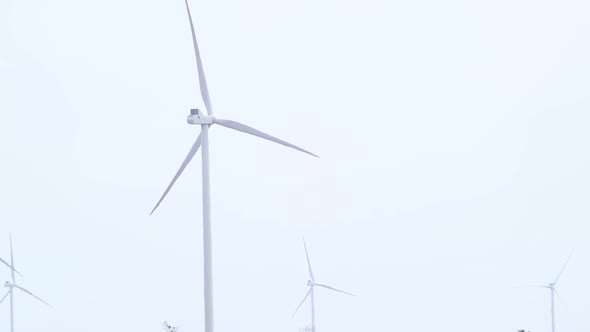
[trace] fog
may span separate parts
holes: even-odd
[[[318,154],[320,159],[215,125],[210,129],[214,299],[216,331],[302,331],[311,323],[309,302],[290,318],[307,290],[308,271],[303,243],[304,236],[317,281],[353,293],[355,298],[319,288],[315,296],[318,332],[367,331],[551,331],[549,290],[517,287],[552,283],[572,250],[573,254],[557,285],[556,317],[558,331],[590,329],[585,310],[590,304],[588,228],[590,112],[590,55],[587,1],[351,1],[194,1],[190,2],[214,110],[221,117],[242,122]],[[191,108],[202,108],[190,31],[183,1],[0,1],[0,207],[0,258],[9,259],[9,231],[13,238],[15,266],[24,276],[16,281],[51,304],[50,308],[21,292],[15,295],[15,331],[161,331],[164,320],[186,332],[203,330],[203,265],[200,155],[194,159],[155,214],[148,216],[200,132],[185,122]],[[0,303],[0,331],[9,331],[9,305]],[[0,278],[10,279],[9,269],[0,265]]]

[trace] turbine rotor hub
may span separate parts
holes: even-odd
[[[209,125],[213,124],[214,118],[214,117],[202,112],[198,109],[190,109],[190,114],[187,118],[187,122],[190,124],[195,125]]]
[[[12,288],[13,286],[13,284],[8,281],[6,281],[4,286],[8,288]]]

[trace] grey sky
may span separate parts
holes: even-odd
[[[192,0],[191,4],[214,109],[220,117],[235,119],[320,154],[321,160],[219,127],[210,130],[216,331],[296,331],[309,323],[309,305],[305,305],[293,320],[289,318],[306,291],[307,271],[301,236],[306,238],[317,280],[359,295],[355,297],[317,291],[318,332],[365,331],[513,331],[523,327],[534,332],[549,331],[549,291],[513,287],[552,281],[572,249],[576,251],[558,286],[557,321],[558,330],[589,330],[586,310],[590,305],[588,230],[589,168],[590,77],[589,6],[586,1],[310,1],[284,2],[263,0],[218,2]],[[188,151],[199,130],[185,123],[189,108],[201,105],[188,23],[182,1],[0,1],[0,151],[2,155],[0,178],[0,257],[9,257],[8,232],[13,232],[16,266],[26,276],[18,281],[53,305],[53,310],[19,294],[16,300],[16,331],[160,331],[164,319],[190,332],[203,329],[200,158],[194,160],[155,215],[147,216]],[[0,331],[8,331],[8,305],[0,304]],[[9,270],[0,268],[0,277],[9,278]]]

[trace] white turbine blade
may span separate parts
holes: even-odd
[[[8,291],[0,301],[0,305],[4,300],[9,294],[10,294],[11,290],[10,288]]]
[[[22,277],[22,274],[1,258],[0,257],[0,262],[4,264],[9,268],[18,274]]]
[[[10,251],[11,259],[10,263],[11,267],[11,272],[12,282],[14,285],[15,281],[15,275],[14,265],[13,250],[11,233],[9,233],[10,245]]]
[[[572,251],[568,257],[568,258],[562,268],[560,272],[554,282],[554,285],[556,285],[558,280],[559,280],[559,279],[565,268],[569,262],[573,253]]]
[[[177,172],[172,180],[159,200],[149,215],[152,215],[159,206],[171,189],[174,184],[180,176],[186,167],[190,162],[198,150],[201,144],[201,136],[200,133],[188,154],[182,164],[180,168]]]
[[[308,253],[306,245],[305,240],[303,240],[306,256],[307,260],[308,268],[311,280],[314,282],[315,282],[314,276],[312,270]]]
[[[355,296],[356,295],[340,290],[339,290],[335,288],[325,285],[316,283],[315,285],[321,287],[325,288],[338,292],[346,294],[351,296]]]
[[[291,318],[292,320],[293,318],[299,309],[303,304],[310,294],[312,290],[312,288],[310,288],[309,291],[308,291],[303,299],[296,309],[294,313]]]
[[[1,258],[0,257],[0,262],[1,262],[11,269],[12,269],[12,266],[5,261]]]
[[[31,292],[25,289],[24,288],[17,285],[15,285],[13,286],[32,296],[35,298],[48,306],[50,306],[49,304],[42,299]]]
[[[196,36],[193,22],[188,3],[188,0],[185,0],[185,3],[189,19],[192,35],[194,48],[196,57],[199,81],[200,89],[202,97],[209,116],[213,113],[209,95],[208,88],[202,63],[201,59]]]
[[[229,128],[252,135],[283,145],[305,153],[313,156],[318,158],[320,157],[306,150],[287,142],[267,134],[248,126],[241,123],[230,120],[214,119],[214,123],[218,124],[225,127]]]

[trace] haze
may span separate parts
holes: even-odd
[[[590,248],[587,244],[589,187],[590,57],[588,1],[330,1],[190,1],[215,112],[280,137],[321,155],[319,160],[256,138],[217,128],[211,129],[211,176],[216,330],[251,332],[299,331],[310,323],[308,304],[291,321],[290,317],[306,291],[307,270],[302,240],[305,236],[317,280],[358,295],[353,297],[317,290],[317,332],[370,331],[550,331],[549,291],[514,287],[549,283],[555,278],[570,252],[576,250],[560,281],[556,313],[558,331],[590,330],[586,310],[590,305]],[[0,1],[0,203],[0,258],[9,257],[8,232],[13,234],[16,267],[23,273],[22,284],[49,302],[53,309],[18,294],[15,300],[16,331],[160,331],[163,320],[181,327],[180,332],[203,329],[200,156],[189,166],[155,215],[147,217],[199,133],[185,122],[190,108],[202,108],[189,28],[183,1]],[[0,331],[8,331],[8,305],[0,303]],[[0,266],[0,277],[9,279],[9,270]]]

